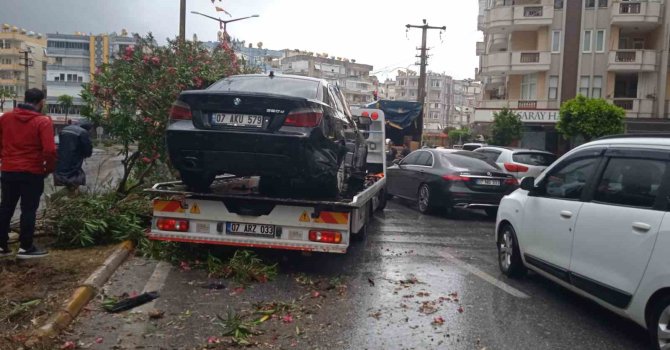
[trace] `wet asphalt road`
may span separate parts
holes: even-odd
[[[291,303],[293,307],[256,327],[264,334],[251,337],[252,348],[294,349],[644,349],[649,347],[645,330],[534,274],[518,281],[506,279],[498,271],[493,234],[494,222],[478,212],[462,212],[456,219],[420,215],[410,203],[392,200],[383,213],[377,213],[365,241],[354,244],[347,255],[314,255],[306,257],[296,253],[257,251],[265,260],[278,262],[280,273],[275,280],[241,289],[232,281],[224,281],[225,289],[207,288],[213,283],[202,270],[187,270],[140,258],[132,258],[122,266],[105,288],[105,294],[114,295],[158,289],[162,297],[130,312],[114,315],[99,311],[99,300],[91,304],[65,337],[91,349],[201,349],[220,338],[224,343],[208,345],[219,349],[229,348],[222,336],[222,327],[216,324],[216,315],[224,316],[230,312],[254,318],[255,303],[272,301]],[[163,318],[149,319],[150,310],[162,310]]]

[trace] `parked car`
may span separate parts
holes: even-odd
[[[503,172],[493,163],[488,161],[484,156],[474,152],[443,149],[421,149],[411,153],[398,164],[391,167],[387,170],[387,191],[389,195],[417,201],[419,212],[424,213],[434,212],[439,209],[445,210],[448,214],[452,213],[454,208],[465,208],[484,209],[488,215],[495,216],[499,202],[503,196],[516,189],[517,181],[513,176]]]
[[[167,145],[171,161],[179,171],[183,182],[192,189],[206,192],[216,175],[226,173],[242,176],[261,176],[261,191],[268,192],[289,188],[301,189],[300,194],[319,196],[334,196],[349,188],[362,186],[365,176],[367,149],[364,138],[357,128],[348,105],[337,87],[324,80],[297,76],[276,76],[272,75],[239,75],[223,79],[204,90],[182,92],[170,111],[171,124],[167,130]]]
[[[573,291],[647,328],[655,348],[666,349],[670,347],[670,256],[670,207],[668,199],[670,195],[670,137],[639,136],[628,135],[601,139],[578,147],[561,158],[537,178],[528,177],[523,179],[520,189],[503,199],[497,219],[496,236],[501,272],[512,277],[521,276],[528,268]]]
[[[475,150],[475,152],[483,154],[490,160],[496,163],[501,169],[510,174],[515,176],[518,180],[528,176],[536,177],[557,159],[557,156],[549,152],[529,149],[522,149],[493,146],[485,146]]]
[[[463,150],[472,151],[473,151],[481,147],[487,146],[487,144],[483,143],[464,143],[462,147]]]

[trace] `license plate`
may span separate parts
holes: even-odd
[[[212,120],[213,124],[218,125],[240,127],[248,127],[261,128],[263,124],[263,117],[258,115],[235,114],[219,113],[214,113],[212,116]]]
[[[276,231],[276,226],[272,225],[246,224],[242,223],[227,223],[227,228],[226,230],[228,234],[247,235],[255,235],[268,236],[273,237]]]
[[[476,184],[480,185],[491,186],[500,186],[501,183],[500,180],[482,179],[477,179],[476,182]]]

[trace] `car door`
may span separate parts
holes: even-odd
[[[538,181],[536,189],[530,192],[525,203],[521,229],[519,233],[519,241],[522,246],[525,261],[531,265],[564,280],[568,281],[568,271],[575,223],[583,203],[584,189],[593,183],[595,173],[602,156],[603,149],[591,149],[579,152],[567,158],[553,168]]]
[[[431,175],[429,171],[433,164],[433,155],[427,151],[417,151],[419,155],[415,163],[409,167],[407,193],[408,198],[418,199],[419,188],[421,184],[429,182],[429,178]]]
[[[579,214],[575,230],[570,268],[571,282],[578,287],[615,306],[625,308],[630,301],[642,278],[652,252],[667,205],[668,171],[668,159],[667,152],[636,150],[625,150],[609,149],[606,154],[607,162],[596,184],[591,201],[584,203]]]
[[[386,171],[389,178],[389,193],[396,196],[408,198],[408,193],[407,188],[411,182],[408,179],[411,173],[412,169],[411,167],[417,162],[420,152],[413,152],[400,161],[398,165],[390,168]]]

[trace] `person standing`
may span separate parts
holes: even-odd
[[[44,190],[44,180],[47,175],[54,171],[57,159],[52,119],[40,113],[44,106],[45,95],[43,91],[34,88],[26,91],[24,103],[18,105],[13,111],[3,114],[0,118],[0,191],[0,257],[12,255],[8,245],[10,225],[17,203],[21,200],[20,233],[20,246],[16,258],[23,259],[39,258],[48,255],[47,251],[37,248],[33,242],[37,210]]]
[[[92,124],[87,120],[83,120],[79,124],[73,123],[65,127],[59,134],[58,159],[56,170],[54,174],[55,184],[61,186],[66,186],[72,194],[76,193],[79,186],[84,186],[86,183],[86,175],[82,167],[84,159],[91,156],[93,148],[89,133],[92,128]]]

